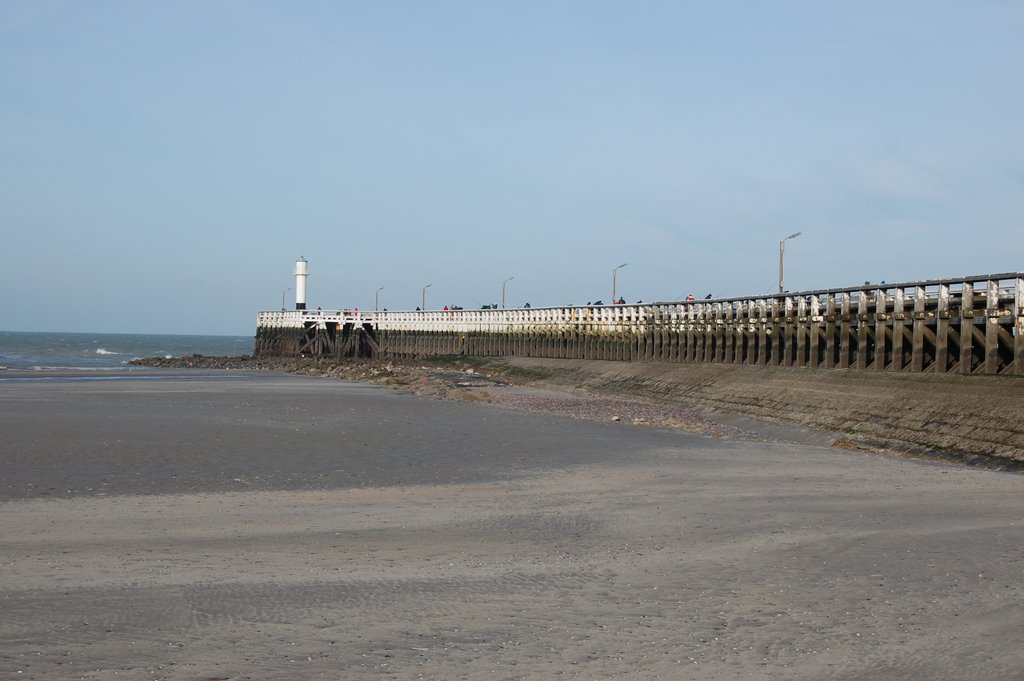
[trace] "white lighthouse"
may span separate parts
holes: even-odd
[[[306,309],[306,280],[308,276],[308,263],[304,257],[300,256],[295,265],[295,273],[296,310],[302,310]]]

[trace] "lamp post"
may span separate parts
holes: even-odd
[[[784,263],[785,241],[798,237],[803,233],[799,231],[788,236],[779,242],[779,294],[784,293]]]
[[[381,287],[376,290],[375,295],[375,311],[378,311],[379,307],[379,292],[385,287]]]
[[[618,270],[626,267],[629,263],[624,263],[612,269],[612,304],[615,304],[617,300],[616,295],[617,273]]]
[[[432,286],[432,284],[428,284],[422,288],[422,295],[421,310],[426,310],[425,298],[426,294],[426,289]]]
[[[506,292],[506,283],[514,279],[514,276],[510,276],[502,282],[502,288],[501,307],[503,310],[506,306],[505,302],[506,300],[505,294]]]
[[[285,297],[287,292],[292,290],[291,287],[287,287],[282,293],[282,298],[281,309],[282,311],[286,310],[285,303]]]

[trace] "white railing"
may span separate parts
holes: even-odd
[[[382,330],[445,332],[613,331],[618,333],[652,328],[691,328],[698,325],[731,323],[754,324],[777,320],[819,320],[828,314],[878,313],[885,311],[897,313],[928,309],[971,309],[991,316],[1024,317],[1024,273],[1014,272],[952,279],[865,285],[845,288],[717,299],[639,304],[570,306],[504,309],[400,311],[312,310],[259,311],[257,318],[258,328],[327,328],[327,324],[368,326]]]

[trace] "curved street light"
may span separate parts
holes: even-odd
[[[426,289],[432,286],[432,284],[428,284],[422,288],[422,295],[421,310],[426,310],[425,297],[426,293]]]
[[[803,233],[798,231],[781,240],[779,244],[779,294],[784,293],[784,259],[785,241],[799,237]]]
[[[506,300],[505,294],[506,292],[506,284],[515,278],[514,276],[510,276],[502,282],[501,308],[504,309],[506,306],[505,302]]]
[[[629,263],[624,263],[612,269],[612,304],[615,304],[617,300],[616,295],[617,273],[618,270],[626,267]]]
[[[292,290],[291,287],[287,287],[282,293],[282,298],[281,309],[282,311],[286,310],[285,303],[285,299],[286,293]]]
[[[376,312],[379,308],[379,292],[385,288],[381,287],[376,290],[375,295],[375,310]]]

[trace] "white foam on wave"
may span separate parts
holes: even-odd
[[[120,353],[109,351],[103,348],[97,348],[95,352],[98,355],[118,355],[122,353]]]

